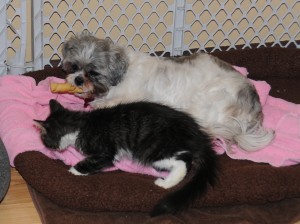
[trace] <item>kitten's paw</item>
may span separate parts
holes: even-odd
[[[81,173],[74,168],[76,167],[71,167],[69,170],[69,172],[73,174],[73,175],[80,176],[86,176],[89,174],[85,174]]]
[[[155,184],[158,186],[163,188],[166,189],[173,187],[173,186],[177,184],[174,184],[174,183],[161,178],[159,178],[155,180]]]

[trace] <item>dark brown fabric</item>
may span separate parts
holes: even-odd
[[[249,49],[239,50],[233,51],[217,52],[212,54],[222,59],[233,65],[247,68],[249,72],[249,76],[247,77],[257,80],[263,80],[269,83],[272,87],[270,94],[275,97],[277,97],[296,103],[300,103],[299,89],[300,81],[300,49],[286,48],[285,49],[276,47],[278,48]]]
[[[224,155],[220,157],[220,181],[214,189],[210,189],[205,197],[197,200],[192,209],[178,216],[166,216],[153,219],[146,218],[145,212],[149,211],[159,198],[167,192],[153,184],[154,178],[149,176],[132,174],[120,172],[103,173],[86,177],[75,176],[67,172],[68,167],[60,161],[52,160],[37,152],[26,152],[17,156],[15,160],[16,167],[22,176],[33,189],[37,196],[35,200],[40,206],[41,217],[46,217],[43,223],[101,223],[99,219],[103,220],[103,223],[143,223],[139,220],[147,219],[147,223],[198,223],[204,218],[211,219],[205,223],[272,223],[268,220],[277,220],[281,217],[283,221],[273,223],[286,223],[293,218],[299,220],[300,210],[299,206],[300,194],[300,165],[288,167],[276,168],[266,164],[260,164],[247,161],[233,160]],[[270,49],[242,50],[213,53],[217,56],[234,65],[247,67],[251,78],[265,80],[272,86],[271,95],[300,104],[300,49],[288,49],[272,48]],[[52,69],[34,72],[27,74],[39,81],[48,76],[64,77],[65,75],[60,68]],[[67,222],[48,222],[59,217],[65,218]],[[254,222],[255,217],[261,217],[261,222]],[[250,213],[253,219],[247,218]],[[220,217],[216,214],[225,214]]]
[[[146,212],[150,211],[153,206],[167,191],[158,187],[153,183],[155,178],[150,176],[126,173],[120,171],[114,172],[104,173],[88,176],[76,176],[68,172],[68,167],[60,161],[51,159],[38,152],[26,152],[14,159],[17,168],[28,183],[45,196],[59,205],[74,209],[89,211],[139,211]],[[289,198],[300,197],[300,188],[298,183],[300,172],[300,165],[280,168],[274,168],[266,164],[256,164],[252,162],[246,161],[233,160],[226,156],[220,156],[220,175],[219,182],[214,189],[209,190],[205,197],[198,200],[193,207],[199,208],[204,207],[222,206],[246,204],[260,204]]]
[[[300,199],[296,198],[292,199],[286,199],[282,201],[270,203],[255,206],[247,205],[222,207],[193,209],[189,209],[184,213],[176,215],[165,215],[160,217],[150,218],[147,213],[135,212],[97,212],[83,211],[66,208],[57,205],[29,186],[29,191],[32,197],[36,207],[44,224],[64,224],[68,223],[77,224],[157,224],[197,224],[201,223],[208,224],[286,224],[293,224],[300,219]]]
[[[50,76],[52,76],[60,78],[64,78],[66,77],[66,73],[59,67],[55,68],[47,69],[42,70],[29,72],[22,75],[33,77],[36,81],[37,83],[46,78]]]

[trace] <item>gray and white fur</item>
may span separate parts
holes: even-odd
[[[100,39],[88,33],[84,32],[71,38],[64,43],[62,51],[63,55],[63,68],[68,74],[67,81],[72,84],[83,88],[84,92],[76,95],[83,98],[93,98],[91,105],[95,108],[109,107],[122,103],[144,100],[161,103],[188,112],[214,137],[225,139],[229,149],[232,144],[236,144],[241,148],[247,151],[254,151],[262,148],[269,144],[274,137],[274,131],[265,129],[262,124],[263,120],[262,109],[257,92],[249,80],[241,75],[229,64],[217,58],[205,53],[197,53],[193,55],[176,58],[165,58],[153,57],[145,53],[134,51],[118,45],[107,39]]]

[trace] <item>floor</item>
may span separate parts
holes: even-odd
[[[6,196],[0,205],[0,223],[7,224],[41,224],[39,216],[35,208],[28,191],[26,183],[16,170],[12,168],[11,171],[12,176],[11,177],[11,182],[9,190]]]

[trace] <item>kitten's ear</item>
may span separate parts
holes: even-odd
[[[38,120],[34,120],[34,127],[39,131],[41,132],[39,133],[46,134],[47,132],[45,126],[45,121]]]
[[[53,99],[51,99],[49,103],[50,107],[51,114],[52,113],[60,110],[64,110],[64,107],[57,101]]]

